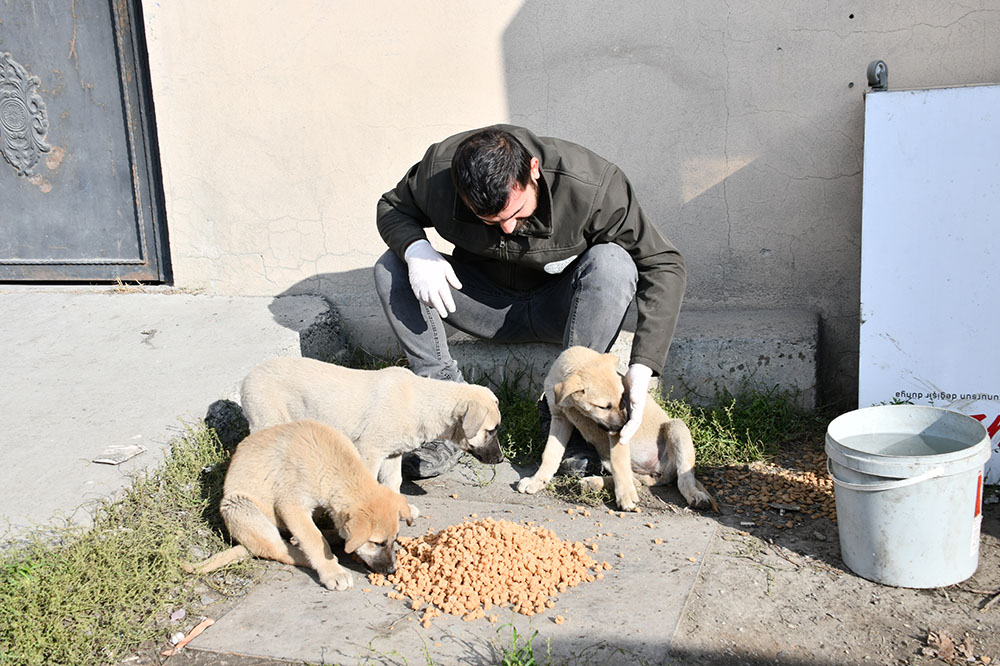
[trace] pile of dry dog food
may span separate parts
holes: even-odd
[[[714,478],[706,476],[705,482],[721,501],[733,506],[737,513],[743,514],[758,524],[771,524],[778,528],[792,528],[803,518],[816,519],[823,517],[836,522],[836,513],[832,482],[826,470],[826,457],[822,450],[804,450],[792,452],[776,462],[757,462],[744,466],[717,470]]]
[[[388,597],[400,599],[410,598],[414,610],[425,609],[421,620],[424,627],[429,627],[433,619],[445,613],[460,616],[469,621],[485,617],[495,607],[508,607],[523,614],[532,615],[554,606],[553,596],[581,583],[603,578],[599,570],[611,568],[605,563],[598,563],[587,555],[587,547],[579,542],[564,542],[546,528],[487,518],[452,526],[417,538],[399,538],[395,573],[388,576],[368,574],[372,584],[395,587]]]

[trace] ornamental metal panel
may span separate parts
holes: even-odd
[[[106,0],[42,1],[6,0],[0,7],[0,280],[48,282],[135,280],[158,282],[168,280],[161,194],[139,4],[136,0],[113,2]]]

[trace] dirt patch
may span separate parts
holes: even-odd
[[[825,461],[820,444],[803,445],[774,464],[747,468],[710,471],[702,476],[722,501],[720,527],[675,634],[673,650],[677,664],[933,664],[1000,663],[1000,603],[989,603],[1000,590],[1000,518],[997,504],[986,504],[978,569],[972,578],[950,587],[922,590],[889,587],[868,581],[850,572],[840,558],[838,531],[822,493]],[[788,481],[779,498],[760,493],[767,477]],[[727,482],[738,474],[746,483],[742,492]],[[803,510],[791,511],[779,506],[800,504]]]
[[[1000,601],[988,605],[1000,591],[1000,504],[985,504],[978,571],[971,578],[951,587],[923,590],[890,587],[867,581],[850,572],[841,560],[837,526],[830,513],[832,491],[827,482],[821,441],[803,444],[773,463],[700,472],[699,476],[720,501],[722,515],[704,514],[719,523],[672,639],[671,656],[661,663],[678,665],[777,666],[1000,664]],[[457,477],[428,480],[422,488],[440,496],[459,494],[462,500],[489,492],[496,502],[530,499],[513,492],[512,485],[521,473],[502,466],[502,479],[487,487],[465,486],[456,494]],[[206,666],[213,663],[237,666],[276,666],[290,662],[188,650],[166,660],[172,666]],[[653,521],[658,514],[688,512],[675,488],[657,489],[641,496],[642,511]],[[161,645],[123,663],[135,666],[162,664]],[[645,529],[646,517],[626,516],[639,529]],[[225,612],[215,607],[215,618]]]

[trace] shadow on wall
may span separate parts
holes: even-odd
[[[749,82],[730,83],[728,77],[739,75],[727,57],[727,18],[678,3],[604,3],[594,0],[570,4],[526,0],[502,35],[510,122],[585,145],[621,166],[630,179],[647,214],[688,259],[687,303],[705,307],[821,308],[824,337],[820,363],[821,385],[834,395],[856,395],[860,250],[852,239],[860,236],[861,142],[863,103],[857,94],[843,104],[858,104],[847,119],[821,95],[777,121],[767,114],[731,113],[736,94],[743,105],[757,104],[760,93],[740,88]],[[854,253],[816,256],[817,265],[804,268],[800,258],[835,231],[845,238],[834,238],[832,244],[855,248]],[[765,64],[778,72],[794,67],[780,47],[764,57],[775,59]],[[802,99],[778,82],[768,94]],[[858,215],[845,221],[843,214],[854,202]],[[820,149],[824,162],[815,162],[815,148]]]
[[[358,350],[376,358],[389,359],[398,358],[402,353],[386,323],[375,290],[372,268],[365,268],[331,273],[319,273],[302,279],[278,294],[270,306],[277,322],[282,323],[277,313],[282,299],[299,296],[322,297],[329,307],[328,312],[320,316],[314,324],[301,331],[301,355],[328,361],[343,362]]]
[[[544,134],[576,141],[617,162],[628,174],[648,215],[687,257],[688,285],[686,308],[804,308],[821,310],[820,374],[824,393],[855,394],[857,377],[857,312],[830,312],[834,290],[839,300],[859,289],[851,264],[861,260],[824,253],[808,269],[795,259],[835,230],[847,236],[857,233],[838,216],[844,206],[830,207],[828,201],[860,199],[860,178],[828,178],[825,169],[847,172],[857,161],[858,145],[841,139],[831,144],[830,132],[810,121],[827,113],[812,108],[797,117],[783,116],[779,127],[750,113],[731,118],[727,104],[724,18],[718,18],[715,25],[701,25],[702,13],[667,3],[635,3],[622,6],[589,1],[573,6],[526,0],[502,36],[510,120]],[[320,294],[333,306],[348,346],[381,358],[398,358],[402,352],[388,328],[375,293],[370,268],[319,274],[301,280],[281,294]],[[802,146],[821,146],[831,165],[818,164],[800,153]],[[803,175],[795,179],[782,176],[776,165]],[[810,285],[810,275],[824,275],[822,284]],[[721,336],[738,337],[736,330],[719,332]],[[696,54],[688,47],[704,41]],[[807,216],[801,208],[816,204]]]

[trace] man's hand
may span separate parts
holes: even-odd
[[[408,267],[409,279],[412,291],[418,300],[425,305],[434,308],[442,318],[446,318],[450,312],[454,312],[456,308],[450,286],[460,290],[462,286],[449,262],[431,246],[427,240],[422,239],[409,245],[403,255]]]
[[[620,443],[626,443],[635,435],[639,428],[647,398],[649,385],[652,375],[652,369],[640,363],[634,363],[629,366],[624,378],[624,384],[629,406],[629,419],[621,429],[619,439]]]

